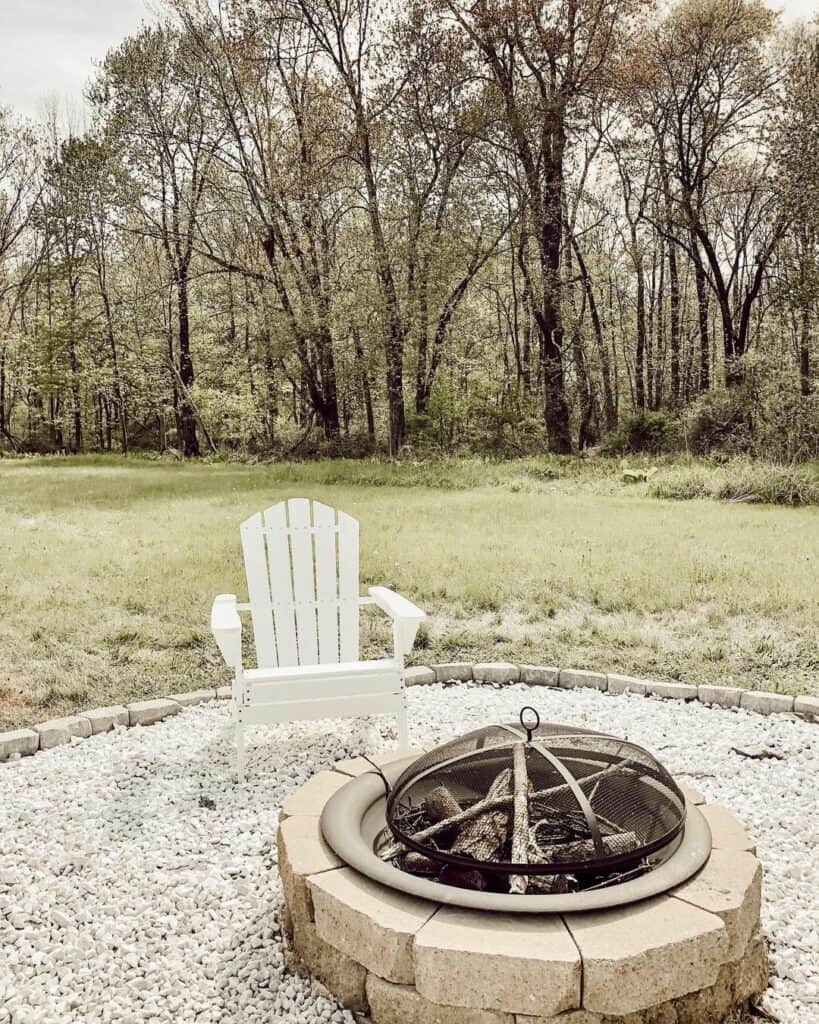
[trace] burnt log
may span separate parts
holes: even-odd
[[[494,861],[498,859],[509,837],[509,824],[508,813],[503,810],[492,810],[480,815],[464,824],[450,848],[451,853],[467,856],[477,861]],[[486,800],[490,801],[508,793],[511,787],[512,773],[510,769],[504,769],[496,778],[488,790]]]
[[[530,842],[540,860],[547,863],[563,863],[588,860],[598,856],[596,845],[591,839],[567,843],[550,844],[540,845],[536,837],[536,825],[530,830]],[[639,846],[635,832],[623,832],[601,837],[603,853],[609,856],[616,856],[634,851]]]
[[[441,822],[454,817],[462,812],[462,808],[446,786],[438,784],[427,796],[424,801],[424,809],[427,816],[433,823]]]

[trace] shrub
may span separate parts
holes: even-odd
[[[731,389],[720,389],[705,393],[689,408],[685,420],[685,436],[687,447],[695,454],[706,455],[716,450],[732,454],[749,453],[753,447],[753,434],[751,413],[752,397],[747,387],[738,387]]]
[[[751,461],[731,464],[724,477],[716,477],[714,496],[723,500],[788,505],[819,505],[819,480],[808,468],[791,465],[779,465]]]
[[[623,455],[628,454],[648,454],[657,455],[673,451],[679,446],[679,430],[677,424],[666,413],[659,411],[642,410],[623,417],[614,432],[604,442],[603,449],[606,453]]]
[[[655,482],[650,491],[653,497],[682,500],[697,498],[714,498],[727,501],[787,505],[819,505],[819,474],[809,466],[783,465],[743,459],[736,459],[724,465],[698,466],[672,472]]]

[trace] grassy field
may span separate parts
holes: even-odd
[[[0,460],[0,729],[22,725],[73,710],[228,681],[206,626],[214,593],[244,591],[237,524],[246,516],[286,496],[308,494],[358,516],[362,525],[362,582],[392,585],[425,607],[431,617],[413,660],[507,659],[788,691],[819,691],[819,512],[815,509],[701,500],[659,500],[657,480],[627,486],[616,461],[443,462],[429,465],[332,462],[268,466],[196,465],[116,459]],[[385,631],[367,616],[365,648],[374,653],[385,643]],[[665,467],[659,478],[672,489],[674,473],[691,475],[691,468]]]

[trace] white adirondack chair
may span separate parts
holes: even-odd
[[[233,704],[237,749],[237,776],[243,782],[245,726],[252,724],[390,713],[397,715],[400,745],[408,745],[404,679],[404,656],[411,650],[419,624],[426,614],[405,598],[384,587],[369,587],[369,597],[359,596],[359,521],[316,501],[299,498],[277,504],[241,523],[241,535],[250,603],[239,604],[235,595],[217,595],[212,606],[211,629],[226,663],[234,669]],[[388,659],[359,661],[359,607],[374,603],[393,620],[394,657]],[[242,664],[241,611],[250,611],[254,633],[257,668],[247,668]]]

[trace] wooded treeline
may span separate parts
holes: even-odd
[[[788,459],[819,455],[816,367],[819,302],[819,49],[816,24],[784,30],[760,0],[683,0],[661,11],[646,0],[416,0],[220,0],[172,0],[165,22],[144,27],[107,54],[89,88],[90,127],[69,133],[54,114],[42,124],[25,124],[9,110],[0,114],[0,447],[17,451],[176,450],[189,457],[224,448],[260,453],[307,450],[320,440],[326,451],[457,449],[569,452],[603,443],[652,448],[730,444]]]

